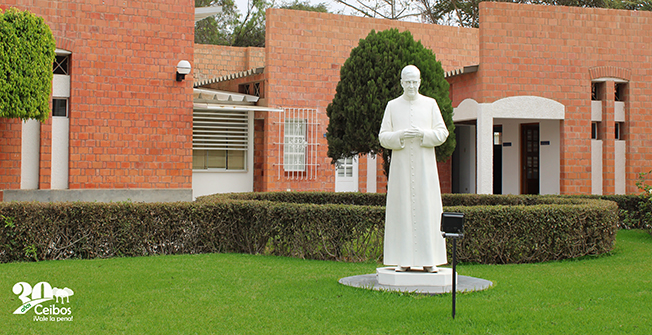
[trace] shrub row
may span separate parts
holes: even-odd
[[[371,258],[364,250],[368,249],[379,250],[383,241],[374,240],[375,236],[360,234],[382,226],[384,219],[384,207],[297,204],[265,201],[246,201],[223,198],[222,201],[186,203],[49,203],[24,202],[0,203],[0,262],[36,260],[57,260],[73,258],[103,258],[121,256],[141,256],[163,254],[188,254],[218,252],[261,253],[315,259],[329,259],[359,261]]]
[[[247,193],[203,197],[192,203],[166,203],[162,204],[130,203],[0,203],[0,258],[0,262],[170,254],[219,252],[258,253],[314,259],[360,261],[381,259],[385,208],[383,194],[282,192],[278,193]],[[462,211],[466,214],[465,238],[461,240],[458,254],[461,261],[488,263],[520,263],[562,259],[608,252],[612,248],[617,226],[617,206],[612,202],[592,199],[534,196],[444,195],[445,211]]]

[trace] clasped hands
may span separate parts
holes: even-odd
[[[405,139],[414,138],[423,138],[424,134],[423,130],[419,128],[413,126],[413,127],[408,129],[402,130],[399,136],[401,140]]]

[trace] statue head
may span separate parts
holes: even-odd
[[[420,83],[420,70],[416,66],[412,65],[407,65],[401,72],[401,85],[407,98],[412,99],[418,95]]]

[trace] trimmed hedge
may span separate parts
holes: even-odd
[[[618,208],[615,203],[587,197],[562,197],[556,196],[510,195],[443,194],[442,199],[444,211],[465,212],[465,238],[461,240],[458,255],[461,261],[493,264],[539,262],[553,260],[558,260],[605,253],[612,249],[618,224]],[[245,193],[230,195],[216,195],[199,198],[200,202],[221,201],[226,198],[249,199],[256,201],[267,201],[327,204],[385,205],[385,194],[377,194],[317,192],[313,193],[288,192],[276,193]],[[373,221],[382,223],[375,226],[364,225],[356,229],[370,229],[382,236],[384,224],[384,206],[380,212],[365,209],[367,218],[377,215]],[[301,220],[301,215],[297,215],[295,225],[302,224],[310,226],[311,219]],[[343,219],[348,219],[349,226],[357,225],[356,216],[351,215]],[[370,252],[380,257],[382,249]]]
[[[383,194],[280,192],[276,193],[245,193],[202,197],[192,203],[39,203],[0,203],[0,262],[169,254],[223,252],[279,255],[304,258],[352,261],[381,260],[385,211]],[[618,222],[616,203],[594,199],[534,196],[443,195],[444,210],[464,212],[466,217],[465,238],[460,241],[458,254],[461,261],[485,263],[515,263],[549,261],[605,253],[612,249]]]

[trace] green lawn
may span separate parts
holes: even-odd
[[[360,264],[302,260],[289,258],[232,254],[214,254],[0,264],[0,334],[276,334],[281,333],[314,334],[575,334],[652,333],[652,237],[643,231],[619,231],[615,251],[609,256],[570,261],[522,265],[459,265],[459,274],[487,279],[495,283],[495,287],[482,292],[458,294],[456,320],[451,319],[451,295],[425,296],[371,291],[343,286],[336,281],[342,277],[375,272],[376,264]],[[35,322],[33,309],[23,315],[12,314],[22,303],[12,291],[12,286],[21,280],[33,285],[41,281],[49,282],[54,287],[70,287],[75,293],[70,299],[73,322]]]

